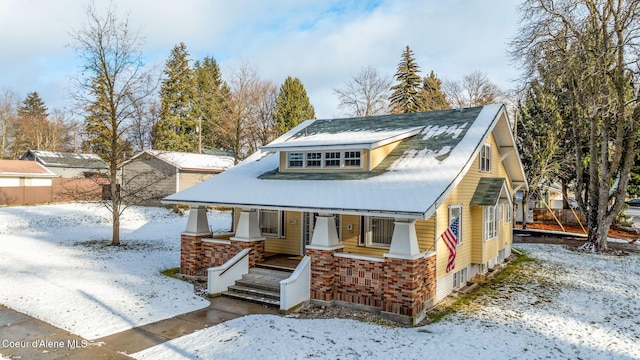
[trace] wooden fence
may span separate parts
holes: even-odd
[[[96,201],[102,199],[102,186],[106,180],[98,179],[88,179],[52,178],[52,186],[31,186],[9,187],[0,187],[0,205],[30,205],[60,202],[83,201]]]
[[[578,209],[574,209],[575,216],[571,209],[551,209],[553,210],[535,208],[533,211],[533,216],[534,222],[547,223],[557,223],[555,219],[554,220],[554,215],[562,224],[575,225],[579,224],[576,218],[576,214],[583,225],[586,224],[586,219],[582,211]]]

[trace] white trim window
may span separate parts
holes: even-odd
[[[391,218],[377,217],[362,217],[361,221],[362,227],[361,225],[360,244],[362,246],[366,246],[384,248],[389,248],[392,240],[395,219]]]
[[[361,151],[346,151],[344,155],[344,166],[347,167],[361,167]]]
[[[456,236],[458,240],[458,246],[463,244],[462,235],[462,205],[450,205],[449,208],[448,221],[448,225],[450,225],[457,219],[459,219],[458,224]]]
[[[466,283],[468,279],[467,268],[463,268],[453,274],[453,288],[455,289],[459,289],[463,287],[467,284]]]
[[[498,226],[496,214],[497,214],[497,206],[485,206],[483,209],[483,240],[489,240],[497,237],[498,233]]]
[[[306,155],[306,167],[309,168],[320,168],[322,165],[322,153],[320,152],[307,152]]]
[[[510,203],[505,203],[503,204],[504,208],[503,212],[504,218],[504,222],[507,223],[511,223],[512,221],[512,207]]]
[[[491,157],[492,149],[491,145],[487,144],[484,144],[481,149],[480,152],[480,159],[479,171],[482,172],[491,172]]]
[[[284,227],[283,225],[284,215],[282,211],[274,210],[265,210],[263,209],[259,211],[259,223],[261,234],[266,237],[284,237]]]
[[[304,154],[302,153],[297,152],[295,153],[288,153],[288,167],[291,168],[302,168],[304,165]]]
[[[331,168],[339,168],[341,164],[341,152],[337,151],[338,152],[325,152],[324,155],[324,167]]]

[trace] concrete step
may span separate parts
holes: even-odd
[[[279,307],[280,303],[279,299],[274,299],[251,294],[243,293],[232,291],[227,291],[222,293],[222,295],[228,297],[257,303],[273,307]]]
[[[280,307],[280,281],[291,276],[291,271],[284,271],[280,269],[273,269],[261,267],[255,267],[250,269],[248,274],[243,275],[241,279],[236,281],[234,285],[230,286],[227,291],[223,292],[222,295],[227,297],[254,302],[269,306]]]
[[[279,291],[273,291],[252,287],[248,287],[237,284],[229,287],[228,291],[239,293],[243,293],[257,296],[267,298],[278,300],[280,299],[280,295]]]

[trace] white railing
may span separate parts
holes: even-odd
[[[311,275],[310,264],[310,256],[305,256],[296,268],[289,278],[280,281],[280,310],[287,311],[302,303],[310,298]]]
[[[249,257],[250,249],[244,249],[224,264],[217,267],[208,268],[208,294],[219,294],[227,290],[227,288],[235,283],[235,281],[241,279],[243,275],[248,274],[249,268]]]

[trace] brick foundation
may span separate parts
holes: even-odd
[[[335,294],[334,299],[341,301],[378,308],[382,308],[384,271],[384,262],[379,262],[352,258],[336,257],[335,290]]]
[[[211,240],[210,235],[198,236],[193,236],[182,233],[181,240],[181,263],[180,270],[182,274],[194,276],[207,276],[207,268],[221,266],[245,248],[250,248],[251,250],[249,257],[249,266],[253,267],[258,263],[264,261],[264,240],[247,242],[230,240],[217,242]]]
[[[399,259],[390,257],[385,259],[385,270],[383,304],[382,311],[407,317],[414,319],[422,315],[426,309],[427,301],[435,296],[435,255],[427,258],[420,258],[415,260]]]
[[[307,255],[311,257],[311,269],[312,275],[311,298],[328,302],[335,301],[345,302],[379,309],[384,313],[390,314],[399,321],[414,323],[424,315],[425,311],[436,294],[435,263],[435,256],[411,260],[388,257],[382,261],[370,260],[352,257],[334,256],[336,252],[343,250],[329,250],[307,249]]]
[[[330,301],[334,300],[334,283],[336,275],[335,258],[333,255],[336,252],[342,252],[342,248],[331,250],[325,250],[306,248],[306,255],[311,257],[311,298],[324,301]]]

